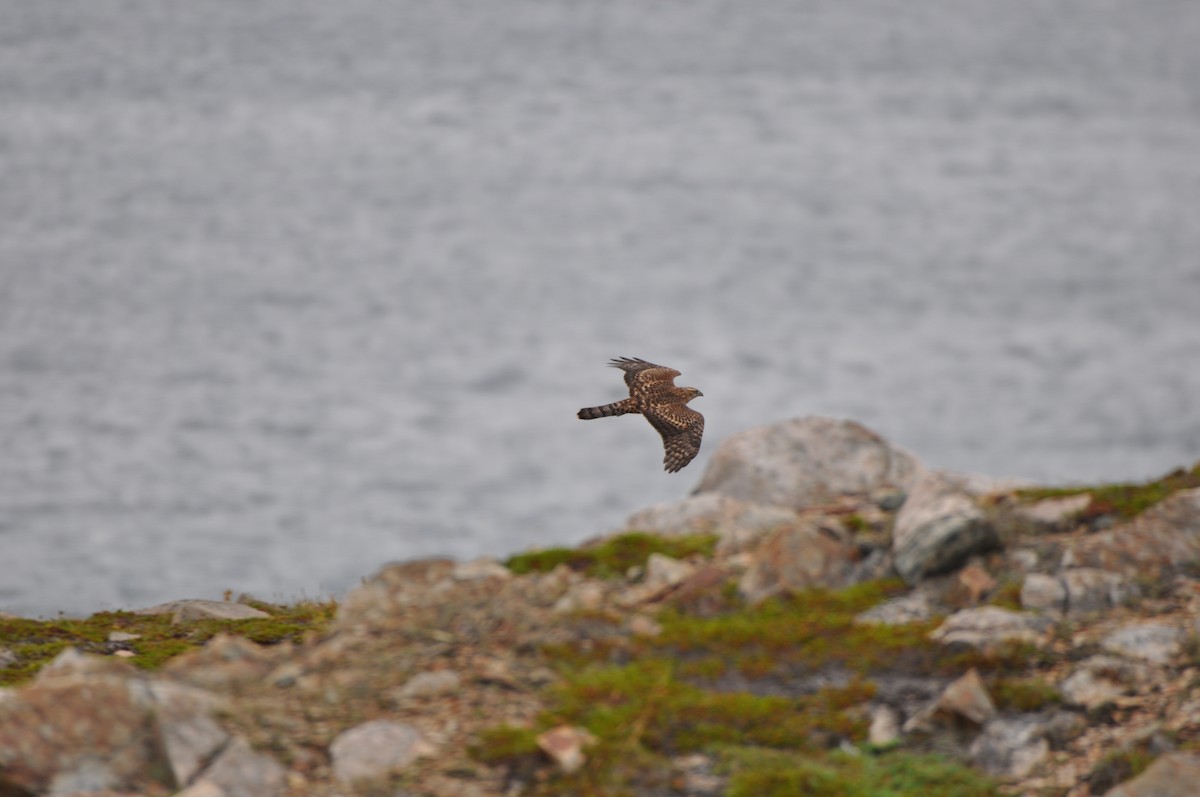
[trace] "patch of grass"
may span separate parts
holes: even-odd
[[[515,555],[506,561],[506,566],[516,574],[548,572],[563,563],[573,570],[595,578],[622,578],[631,567],[643,565],[653,552],[680,559],[695,555],[711,557],[718,539],[716,534],[702,534],[670,537],[640,532],[631,532],[607,539],[595,546],[582,548],[552,548]]]
[[[554,694],[556,720],[584,726],[602,738],[624,740],[663,754],[694,752],[716,744],[741,743],[788,749],[810,748],[831,737],[862,738],[865,734],[865,720],[848,715],[845,710],[868,701],[875,691],[867,682],[854,682],[841,689],[829,689],[797,698],[753,695],[745,692],[716,692],[693,686],[676,677],[674,662],[664,659],[651,659],[620,667],[596,667],[583,671]]]
[[[837,752],[816,756],[749,748],[727,748],[722,753],[723,763],[730,775],[727,797],[792,797],[799,794],[808,797],[963,797],[1000,797],[999,787],[994,781],[952,761],[933,755],[918,755],[894,752],[879,756],[851,755]]]
[[[1062,703],[1062,697],[1058,690],[1050,684],[1038,678],[1002,678],[989,685],[989,691],[997,707],[1001,710],[1010,710],[1022,712],[1035,712],[1052,705],[1056,705]]]
[[[897,579],[865,583],[839,591],[816,589],[778,598],[713,617],[696,617],[666,609],[659,618],[664,630],[659,637],[638,642],[642,649],[634,655],[668,655],[680,658],[682,675],[707,679],[733,670],[753,679],[797,670],[816,671],[830,667],[844,668],[864,676],[873,672],[899,669],[922,673],[955,673],[975,665],[984,670],[1009,669],[1011,661],[1004,651],[953,653],[928,638],[938,621],[893,625],[856,623],[856,615],[905,589]]]
[[[1142,483],[1121,483],[1053,488],[1029,488],[1016,491],[1018,499],[1028,502],[1087,493],[1091,493],[1091,502],[1080,514],[1080,519],[1086,522],[1108,514],[1129,520],[1178,490],[1200,487],[1200,462],[1189,469],[1177,469],[1160,478]]]
[[[1022,583],[1016,580],[1009,580],[998,587],[988,601],[989,605],[1017,611],[1023,610],[1020,597]]]
[[[0,648],[7,648],[16,658],[15,663],[0,669],[0,686],[11,686],[25,682],[67,647],[74,647],[86,653],[110,655],[119,649],[127,649],[136,654],[128,660],[140,668],[150,670],[157,668],[173,657],[201,646],[216,634],[223,632],[246,638],[263,645],[272,645],[287,641],[301,641],[306,635],[324,630],[336,614],[336,604],[332,602],[305,602],[292,605],[255,604],[255,608],[268,612],[272,617],[241,620],[205,620],[172,625],[170,615],[141,615],[128,612],[101,612],[84,619],[57,618],[52,620],[16,619],[0,619]],[[107,636],[114,631],[138,634],[139,638],[130,642],[110,643]]]
[[[508,725],[503,725],[485,730],[477,741],[471,748],[472,757],[479,761],[489,764],[511,763],[526,756],[536,756],[539,752],[536,740],[538,734],[536,730]]]

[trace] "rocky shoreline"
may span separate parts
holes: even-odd
[[[1200,766],[1200,466],[1145,485],[1050,489],[929,470],[912,456],[854,422],[808,417],[747,431],[722,443],[692,496],[633,514],[626,529],[579,547],[466,562],[439,559],[388,565],[333,607],[274,607],[253,602],[180,601],[145,611],[95,616],[84,643],[68,645],[36,621],[0,617],[0,671],[14,686],[0,690],[0,794],[222,797],[461,795],[821,795],[1191,796]],[[151,658],[150,625],[174,646]],[[48,664],[35,657],[62,649]]]

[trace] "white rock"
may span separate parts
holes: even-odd
[[[453,570],[452,577],[458,581],[471,581],[489,578],[498,578],[504,580],[512,578],[512,572],[499,561],[491,557],[482,557],[467,562],[456,563]]]
[[[1119,574],[1095,568],[1069,568],[1060,573],[1066,592],[1067,613],[1072,616],[1079,617],[1103,613],[1122,604],[1132,591],[1126,579]]]
[[[944,644],[962,643],[981,648],[1012,640],[1036,643],[1041,641],[1050,623],[1042,618],[993,606],[986,606],[959,611],[952,615],[930,636]]]
[[[1016,510],[1018,516],[1041,527],[1049,529],[1057,528],[1087,508],[1091,501],[1091,495],[1087,493],[1057,498],[1044,499],[1031,504],[1019,506]]]
[[[557,764],[564,773],[570,774],[579,770],[586,761],[584,749],[597,741],[595,737],[585,729],[572,726],[561,725],[539,735],[536,740],[538,747]]]
[[[886,747],[898,741],[900,737],[900,719],[896,710],[886,705],[881,705],[872,710],[868,736],[868,740],[871,745],[878,747]]]
[[[429,750],[417,729],[408,724],[384,720],[376,720],[359,725],[338,735],[330,746],[334,777],[338,782],[346,783],[383,777],[402,770]]]
[[[1143,663],[1098,654],[1082,662],[1059,684],[1058,689],[1068,704],[1091,708],[1105,704],[1130,691],[1135,691],[1152,677],[1152,670]]]
[[[254,751],[242,737],[235,737],[201,775],[200,780],[209,782],[220,789],[220,793],[226,797],[278,797],[283,794],[286,782],[286,770],[269,755]]]
[[[1106,637],[1101,643],[1103,648],[1110,652],[1129,657],[1142,659],[1155,664],[1166,664],[1181,651],[1183,633],[1179,628],[1166,622],[1156,621],[1140,621],[1124,626]]]
[[[929,620],[933,615],[933,608],[926,593],[915,590],[907,594],[884,602],[856,616],[856,622],[892,625],[904,624]]]
[[[676,585],[684,580],[695,570],[694,566],[686,562],[656,552],[650,554],[647,560],[644,582],[647,586],[657,590]]]
[[[428,697],[455,692],[461,687],[461,678],[457,673],[451,670],[436,670],[417,674],[411,678],[398,690],[401,697]]]
[[[1049,757],[1049,744],[1045,737],[1045,724],[1041,719],[1034,717],[996,717],[989,722],[970,747],[969,754],[974,762],[993,775],[1018,779],[1028,777],[1035,768]]]
[[[1025,577],[1020,594],[1020,601],[1023,608],[1029,610],[1048,611],[1059,614],[1063,613],[1066,608],[1067,593],[1066,588],[1061,579],[1057,577],[1038,573],[1029,573]]]

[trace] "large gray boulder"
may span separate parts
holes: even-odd
[[[723,441],[717,449],[695,491],[700,494],[713,492],[750,502],[799,508],[829,502],[841,495],[862,495],[885,489],[907,490],[922,469],[917,459],[861,425],[852,421],[820,417],[807,417],[746,430]]]
[[[964,563],[973,554],[984,552],[999,545],[998,535],[974,500],[956,480],[942,473],[926,472],[917,481],[897,515],[893,532],[893,549],[896,570],[908,583],[915,584],[924,577],[948,571]]]

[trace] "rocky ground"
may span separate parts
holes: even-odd
[[[1200,467],[1149,484],[1050,490],[932,471],[858,424],[811,417],[744,432],[721,445],[693,496],[634,514],[626,530],[573,550],[530,552],[503,562],[435,560],[388,565],[334,607],[271,607],[259,603],[185,601],[135,614],[100,615],[77,627],[0,617],[0,673],[14,686],[0,691],[0,795],[372,796],[449,795],[917,795],[1194,796],[1200,760]],[[286,617],[311,630],[303,636],[279,625]]]

